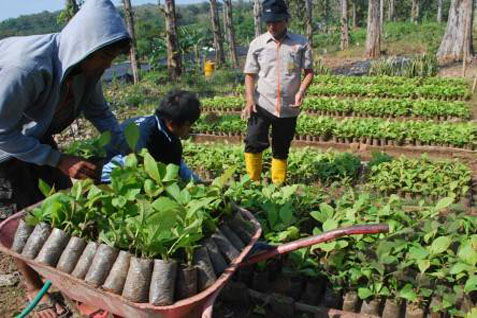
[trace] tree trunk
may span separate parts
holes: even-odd
[[[137,52],[136,39],[134,27],[134,22],[133,13],[130,0],[123,0],[124,10],[124,15],[129,35],[130,34],[131,38],[130,59],[134,82],[136,85],[139,81],[139,66]]]
[[[472,36],[473,14],[473,0],[452,0],[450,5],[446,31],[443,38],[437,53],[437,57],[442,60],[451,61],[458,60],[464,57],[470,57],[473,55]]]
[[[356,1],[358,0],[352,0],[352,29],[357,28],[357,8]]]
[[[411,17],[411,23],[416,23],[418,22],[419,14],[419,0],[412,0]]]
[[[235,34],[233,23],[232,6],[232,0],[224,0],[225,6],[226,18],[227,16],[225,27],[227,30],[230,54],[232,62],[233,67],[236,68],[238,67],[238,60],[236,47]]]
[[[181,76],[182,70],[182,63],[178,40],[177,27],[175,9],[175,0],[166,0],[163,10],[165,17],[166,34],[167,48],[167,63],[169,75],[171,79],[176,79]]]
[[[312,0],[305,0],[305,18],[306,32],[306,36],[311,46],[313,47],[313,29],[312,10],[313,6],[312,4]]]
[[[440,23],[442,22],[442,12],[443,0],[438,0],[438,4],[437,17],[437,22]]]
[[[384,0],[380,0],[380,30],[381,34],[383,33],[384,21]]]
[[[395,7],[394,0],[389,0],[388,16],[388,20],[390,21],[394,21],[395,13]]]
[[[369,0],[368,11],[367,29],[366,48],[366,58],[378,58],[380,54],[380,7],[379,9],[380,0]]]
[[[225,62],[224,52],[223,47],[223,37],[221,33],[219,19],[217,11],[217,0],[210,0],[210,11],[211,15],[212,27],[214,39],[214,47],[216,55],[215,62],[217,67],[218,67]]]
[[[342,17],[341,20],[341,50],[345,50],[348,48],[349,44],[348,23],[348,17],[347,10],[348,12],[347,0],[341,0]]]
[[[262,22],[261,17],[262,13],[262,9],[260,0],[254,0],[253,3],[254,24],[255,33],[255,37],[257,37],[261,35],[262,33]]]

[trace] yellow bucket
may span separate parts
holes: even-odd
[[[204,71],[206,77],[208,77],[212,76],[213,73],[215,68],[215,63],[209,60],[205,62]]]

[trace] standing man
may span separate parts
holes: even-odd
[[[110,0],[87,0],[81,9],[60,33],[8,38],[0,41],[0,153],[0,180],[4,188],[8,188],[8,196],[2,195],[0,203],[13,209],[19,210],[40,201],[43,197],[38,188],[40,178],[57,190],[66,188],[71,186],[70,178],[83,179],[88,177],[95,178],[100,171],[94,164],[82,158],[62,154],[57,148],[52,136],[61,132],[72,123],[74,119],[83,114],[100,132],[111,131],[114,145],[120,148],[123,140],[116,118],[110,110],[103,96],[100,79],[115,57],[129,49],[130,37],[119,14]],[[43,284],[39,275],[24,263],[19,260],[15,260],[18,269],[23,275],[27,289],[27,296],[30,300],[34,298]],[[55,318],[65,312],[65,308],[58,304],[47,294],[41,300],[35,311],[34,318]]]
[[[267,32],[253,40],[250,45],[244,69],[245,77],[246,105],[242,113],[242,118],[248,118],[247,131],[245,142],[245,156],[246,170],[251,179],[260,182],[262,166],[262,152],[269,147],[269,130],[271,125],[272,145],[272,152],[273,156],[271,172],[273,184],[282,184],[286,180],[287,161],[290,145],[294,137],[297,120],[306,90],[313,80],[313,72],[312,51],[309,43],[304,37],[288,32],[289,13],[284,0],[264,0],[263,5],[263,18],[267,26]],[[303,81],[301,78],[302,69],[304,73]]]

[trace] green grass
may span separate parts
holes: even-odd
[[[418,24],[414,24],[407,22],[385,22],[382,46],[382,50],[385,50],[387,55],[406,55],[427,52],[431,53],[436,51],[439,45],[445,30],[445,24],[440,24],[433,22],[425,22]],[[327,34],[316,34],[314,37],[314,44],[318,51],[317,53],[322,54],[340,55],[340,38],[341,34],[338,26],[335,29]],[[350,31],[350,47],[348,50],[351,55],[362,56],[364,52],[366,37],[366,28],[357,28]]]

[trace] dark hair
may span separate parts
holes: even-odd
[[[201,106],[200,102],[196,96],[190,92],[182,90],[172,90],[165,96],[156,110],[155,114],[159,119],[168,120],[175,124],[181,125],[187,123],[191,124],[198,120],[201,112]]]

